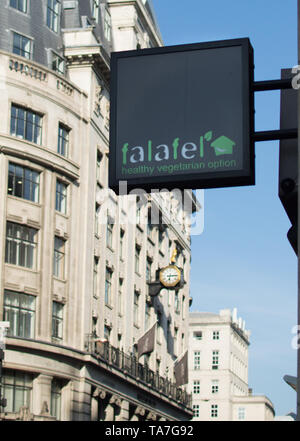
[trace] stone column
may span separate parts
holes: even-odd
[[[50,415],[51,397],[51,383],[53,377],[41,374],[33,381],[32,405],[33,414],[38,415],[42,414],[46,415]]]

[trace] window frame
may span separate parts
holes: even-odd
[[[25,166],[9,161],[8,166],[8,195],[20,198],[35,203],[39,203],[40,189],[40,172]],[[17,184],[21,186],[21,195],[17,195],[18,191]],[[22,169],[22,175],[17,173],[17,169]],[[29,184],[29,189],[26,190],[26,188]],[[26,176],[30,172],[30,177]],[[12,180],[12,185],[10,185],[10,180]],[[29,193],[29,197],[25,196]],[[36,180],[32,177],[35,176]],[[11,189],[11,193],[9,192]]]
[[[133,324],[138,327],[139,325],[139,311],[140,297],[140,293],[136,290],[134,290],[133,303]]]
[[[10,135],[42,146],[43,114],[23,106],[11,102],[10,127]]]
[[[214,370],[218,370],[219,368],[219,350],[213,350],[212,353],[212,369]]]
[[[203,338],[203,331],[194,331],[193,334],[193,339],[199,341],[201,341]]]
[[[26,372],[21,371],[4,369],[2,377],[2,396],[7,399],[7,406],[4,408],[6,412],[11,412],[15,413],[19,412],[22,406],[26,406],[31,407],[32,396],[33,382],[33,376]],[[10,399],[8,397],[8,391],[11,390],[10,396],[12,403],[11,409],[9,407],[10,403]],[[18,392],[21,393],[21,399],[17,397]],[[8,378],[12,378],[12,382],[9,382]],[[20,402],[19,406],[16,404],[19,400]]]
[[[63,386],[61,382],[57,378],[53,378],[51,382],[51,386],[50,409],[50,415],[54,417],[58,420],[61,418],[62,402],[62,390]]]
[[[211,404],[211,413],[210,411],[211,418],[218,418],[218,413],[219,409],[218,408],[218,404]]]
[[[135,259],[134,263],[135,273],[139,275],[140,273],[141,254],[141,248],[137,243],[135,246]]]
[[[5,321],[10,321],[10,326],[7,332],[7,336],[23,338],[32,339],[35,337],[36,308],[36,297],[30,294],[8,290],[4,290],[3,316]],[[28,306],[29,302],[32,302],[32,308]],[[8,299],[11,295],[9,303]],[[25,332],[28,330],[29,328],[29,332]],[[11,297],[14,296],[14,299]]]
[[[193,369],[196,370],[200,370],[201,366],[201,351],[194,351],[193,354]]]
[[[212,380],[211,387],[211,393],[213,394],[217,394],[219,391],[219,380]]]
[[[97,23],[99,23],[99,19],[100,5],[100,1],[98,0],[91,0],[91,18]]]
[[[34,42],[33,38],[15,31],[13,29],[12,34],[12,53],[19,56],[23,57],[29,60],[33,60],[33,49],[34,47],[33,42]],[[29,45],[29,50],[24,48],[28,43]],[[19,41],[17,43],[17,39],[18,37]]]
[[[110,249],[112,250],[113,248],[113,236],[114,224],[108,216],[107,220],[106,235],[106,246]]]
[[[58,33],[60,22],[61,6],[61,2],[58,0],[47,0],[46,11],[46,24],[48,28],[52,31],[56,33]],[[57,5],[57,10],[55,9],[56,7]]]
[[[65,61],[64,57],[60,55],[54,51],[51,51],[51,69],[58,74],[63,75],[65,75]],[[61,70],[61,65],[63,66]]]
[[[64,280],[65,280],[65,271],[66,249],[66,240],[62,238],[59,236],[55,235],[54,237],[53,256],[53,276],[59,279]],[[59,244],[59,247],[56,246]]]
[[[200,380],[193,380],[193,394],[197,395],[200,394]]]
[[[57,153],[62,156],[68,158],[69,156],[70,136],[71,129],[63,123],[59,121],[58,127],[57,148]]]
[[[67,211],[68,193],[68,184],[56,177],[55,203],[55,210],[62,214],[66,215],[68,210]]]
[[[200,417],[200,405],[198,404],[193,404],[192,411],[193,409],[193,417]]]
[[[112,298],[111,299],[112,293],[112,282],[113,272],[111,268],[107,267],[106,266],[105,279],[105,305],[107,306],[111,306],[111,302]]]
[[[27,14],[29,9],[29,0],[9,0],[9,7],[10,7],[21,12],[25,14]],[[20,8],[19,6],[21,2],[26,7]],[[16,6],[12,5],[12,2],[16,1]]]
[[[104,35],[107,41],[110,42],[111,42],[111,34],[112,26],[111,15],[107,7],[105,7],[104,14],[103,23],[103,27]]]
[[[37,269],[36,268],[37,252],[37,247],[38,241],[35,239],[38,234],[38,230],[29,226],[9,221],[7,221],[6,225],[5,258],[5,263],[14,265],[33,270]],[[10,227],[13,235],[9,235],[9,227]],[[22,236],[29,236],[29,238],[25,238]]]
[[[213,338],[211,339],[215,340],[219,340],[220,338],[220,331],[218,330],[214,330],[213,333]]]
[[[58,339],[59,340],[63,340],[63,326],[64,310],[64,306],[61,302],[53,301],[52,304],[52,338]]]

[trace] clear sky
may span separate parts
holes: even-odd
[[[296,376],[296,350],[292,348],[293,328],[297,323],[297,259],[286,237],[290,223],[278,197],[278,169],[279,141],[256,143],[256,186],[204,190],[205,228],[201,235],[192,237],[191,295],[193,299],[191,310],[217,312],[221,309],[237,307],[239,316],[246,320],[246,329],[251,330],[249,353],[249,385],[253,390],[253,394],[264,394],[273,402],[277,416],[296,411],[296,393],[283,380],[284,374]],[[254,49],[255,81],[280,79],[280,69],[297,65],[297,0],[208,0],[152,0],[165,46],[235,38],[248,37]],[[280,105],[280,91],[256,93],[255,105],[256,111],[256,130],[279,129]]]

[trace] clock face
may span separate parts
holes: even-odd
[[[168,287],[172,287],[174,286],[180,281],[181,277],[181,273],[179,269],[174,265],[169,265],[161,270],[160,273],[160,280],[163,285]]]

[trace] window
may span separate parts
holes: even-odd
[[[58,143],[57,152],[61,155],[66,157],[67,155],[68,157],[69,145],[69,136],[70,130],[63,125],[64,124],[59,123],[58,132]]]
[[[174,351],[173,349],[174,355],[178,355],[178,329],[176,326],[174,329]]]
[[[199,370],[200,368],[200,351],[194,351],[194,368],[195,370]]]
[[[50,414],[55,417],[56,417],[57,420],[61,419],[61,397],[62,385],[60,381],[54,378],[51,383],[51,397]]]
[[[113,246],[113,225],[112,220],[108,217],[107,223],[106,236],[107,248],[108,246],[111,250]]]
[[[52,337],[59,339],[62,339],[63,335],[63,304],[62,304],[58,302],[54,301],[52,305]]]
[[[146,281],[151,281],[151,276],[152,260],[149,258],[147,258],[146,263]]]
[[[135,291],[134,292],[134,298],[133,313],[134,325],[138,326],[139,324],[139,292]]]
[[[159,311],[157,311],[157,332],[156,334],[157,338],[157,342],[160,343],[162,342],[162,333],[163,329],[162,324],[163,326],[162,319],[162,313]]]
[[[54,248],[53,269],[53,275],[58,278],[63,279],[64,279],[65,275],[65,240],[64,240],[59,237],[55,236],[54,241]]]
[[[200,380],[194,380],[193,383],[193,394],[200,394]]]
[[[124,255],[124,241],[125,231],[121,229],[120,232],[120,250],[119,254],[120,256],[120,260],[123,260],[124,256],[123,253]]]
[[[145,330],[148,330],[149,326],[150,326],[150,322],[151,312],[150,306],[146,301],[145,304]]]
[[[93,19],[98,23],[99,19],[99,0],[92,0],[92,4],[91,13]]]
[[[218,393],[219,389],[219,381],[217,380],[212,380],[212,386],[211,390],[212,394],[214,394]]]
[[[56,194],[55,209],[63,214],[66,214],[67,210],[67,185],[62,182],[58,179],[56,181]]]
[[[141,251],[140,247],[136,245],[135,250],[135,272],[139,274],[140,264],[140,251]]]
[[[219,331],[213,331],[213,340],[219,340]]]
[[[29,141],[34,143],[41,144],[42,140],[42,119],[41,115],[28,109],[13,104],[11,108],[11,117],[10,134]]]
[[[104,33],[105,37],[109,42],[111,39],[111,17],[109,12],[106,8],[105,10],[104,17]]]
[[[140,224],[141,222],[141,208],[139,204],[139,202],[137,199],[136,208],[136,224]]]
[[[22,12],[26,13],[27,11],[27,0],[10,0],[10,6],[16,9],[17,9]]]
[[[98,298],[98,271],[99,261],[98,257],[95,257],[94,255],[94,259],[93,276],[93,296],[94,298]]]
[[[239,407],[238,410],[238,420],[244,420],[245,418],[245,408],[243,407]]]
[[[211,417],[213,418],[217,418],[218,416],[218,405],[211,405]]]
[[[7,334],[11,336],[26,338],[34,338],[35,316],[35,297],[27,294],[10,291],[4,291],[4,320],[10,322],[10,327]]]
[[[47,21],[47,26],[52,30],[56,32],[58,31],[58,21],[60,9],[60,2],[57,0],[48,0],[47,5],[47,18],[46,23]]]
[[[200,406],[198,405],[193,405],[193,417],[199,417],[200,415],[200,408],[199,410]]]
[[[112,277],[112,273],[111,269],[107,267],[106,269],[105,286],[105,303],[106,305],[110,305],[111,303],[111,293]]]
[[[218,369],[219,365],[219,351],[216,351],[216,350],[212,352],[212,369]]]
[[[193,338],[197,340],[202,340],[202,331],[197,331],[193,333]]]
[[[53,52],[52,53],[52,62],[51,66],[52,70],[62,75],[64,74],[65,68],[65,63],[64,58]]]
[[[11,195],[35,202],[39,202],[39,173],[32,170],[13,163],[9,163],[8,178],[8,194]]]
[[[99,205],[96,201],[95,206],[95,235],[98,236],[100,231],[99,226],[100,210],[100,203]]]
[[[28,406],[30,409],[30,402],[32,386],[32,376],[26,373],[21,372],[17,371],[4,370],[2,380],[2,387],[3,395],[7,401],[7,405],[5,408],[5,412],[18,412],[22,406]]]
[[[36,250],[37,246],[36,241],[37,230],[33,228],[11,222],[7,222],[6,241],[6,249],[5,262],[11,264],[33,269],[35,268],[35,264]]]
[[[171,323],[169,318],[167,321],[167,335],[166,339],[167,343],[167,349],[168,353],[171,353],[172,349],[171,334]]]
[[[102,154],[98,149],[97,151],[97,155],[96,166],[97,164],[96,174],[97,180],[100,181],[101,179],[101,163],[103,155]]]
[[[33,44],[31,39],[23,35],[13,32],[13,46],[12,51],[13,53],[24,57],[28,59],[32,59],[33,53]]]
[[[123,278],[119,278],[119,282],[118,297],[118,313],[121,317],[122,316],[123,310]]]

